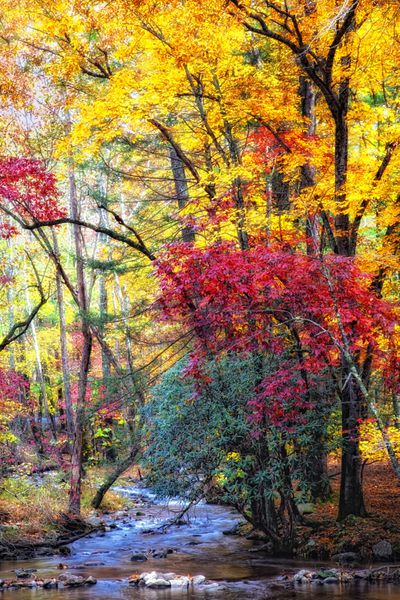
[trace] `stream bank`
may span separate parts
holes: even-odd
[[[63,576],[97,579],[97,584],[44,589],[40,587],[2,590],[0,597],[9,600],[16,597],[20,600],[68,600],[101,599],[163,600],[179,597],[199,600],[217,598],[228,600],[263,600],[267,598],[322,598],[328,596],[347,600],[359,598],[371,600],[400,600],[400,586],[394,583],[383,585],[362,580],[346,583],[341,581],[336,584],[292,583],[293,576],[300,570],[316,571],[322,567],[327,569],[333,566],[328,563],[296,561],[269,558],[261,552],[253,552],[255,543],[240,536],[223,535],[224,531],[231,529],[242,519],[237,513],[228,507],[204,504],[196,505],[185,515],[185,519],[165,530],[159,526],[178,515],[181,509],[179,503],[159,504],[149,491],[139,487],[118,490],[136,502],[136,508],[106,516],[106,531],[93,533],[72,543],[70,555],[45,557],[21,561],[2,561],[0,567],[0,580],[16,579],[16,569],[36,569],[34,577],[49,580]],[[212,588],[191,587],[184,590],[152,589],[131,585],[129,579],[144,572],[174,573],[180,576],[202,576],[218,585]]]

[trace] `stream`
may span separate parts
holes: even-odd
[[[268,591],[269,585],[285,574],[290,574],[304,567],[315,569],[321,562],[288,561],[268,558],[261,553],[251,552],[255,543],[240,537],[222,534],[224,530],[229,530],[242,518],[231,508],[201,503],[191,509],[185,516],[186,524],[170,526],[165,532],[157,528],[164,522],[174,518],[183,509],[179,503],[172,502],[167,505],[158,503],[149,491],[139,487],[113,489],[139,501],[140,506],[128,512],[121,511],[116,520],[111,516],[107,519],[117,527],[103,533],[90,535],[71,544],[72,554],[67,557],[47,557],[24,561],[4,562],[0,563],[0,579],[15,578],[14,569],[36,569],[39,577],[57,577],[61,572],[94,577],[99,581],[96,585],[77,588],[55,589],[33,589],[7,590],[0,592],[0,599],[9,600],[83,600],[89,598],[93,600],[123,599],[128,600],[166,600],[183,598],[200,600],[213,599],[235,600],[296,597],[300,600],[332,598],[343,600],[400,600],[400,586],[388,584],[381,585],[362,582],[352,585],[297,586],[293,592],[283,595],[281,590]],[[201,587],[190,590],[155,590],[129,586],[127,580],[132,574],[155,570],[162,572],[174,572],[180,575],[201,575],[220,584],[216,590],[201,590]],[[173,548],[173,553],[162,559],[151,558],[144,562],[131,562],[132,554]],[[60,562],[69,568],[62,571],[57,568]]]

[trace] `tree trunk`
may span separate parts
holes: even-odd
[[[100,318],[99,333],[103,340],[105,335],[105,330],[108,314],[108,296],[106,284],[106,275],[101,271],[99,282],[99,308]],[[106,352],[105,352],[103,347],[101,351],[102,363],[102,371],[103,385],[109,380],[111,375],[110,362]],[[108,216],[106,211],[100,208],[100,225],[104,227],[108,227]],[[108,237],[103,234],[99,234],[100,244],[102,247],[106,247]]]
[[[67,340],[67,330],[65,314],[65,306],[64,295],[61,276],[59,270],[56,268],[56,276],[57,296],[59,316],[60,326],[61,366],[62,364],[63,386],[66,421],[66,427],[70,441],[72,439],[74,431],[74,415],[72,403],[68,353]],[[59,252],[58,242],[54,228],[52,230],[52,235],[54,250],[58,261],[60,259]]]
[[[92,345],[92,336],[87,315],[87,300],[80,226],[74,225],[73,230],[76,256],[77,290],[78,302],[81,313],[81,329],[83,340],[76,406],[75,423],[72,452],[69,503],[69,513],[73,515],[79,515],[81,504],[81,490],[83,443],[83,435],[85,423],[85,404]],[[75,219],[79,218],[77,191],[72,158],[69,167],[69,188],[71,216]]]
[[[31,324],[30,324],[34,349],[36,361],[36,373],[38,382],[40,386],[40,400],[44,409],[44,413],[46,420],[46,425],[51,433],[54,440],[57,441],[57,434],[53,415],[50,414],[48,403],[47,393],[40,350],[37,334],[35,320],[32,320]],[[32,311],[31,299],[29,294],[28,287],[26,287],[25,291],[27,308],[29,315]],[[27,275],[25,271],[25,278],[27,281]]]
[[[342,394],[342,448],[341,471],[341,479],[338,520],[343,520],[349,515],[362,516],[366,516],[366,510],[364,502],[362,486],[361,471],[362,464],[359,446],[359,422],[362,403],[358,386],[352,377],[348,378],[348,370],[347,367],[344,372],[343,383],[344,387]],[[347,381],[344,377],[347,376]]]
[[[350,236],[351,238],[350,225],[345,187],[347,181],[348,159],[348,136],[347,113],[347,108],[341,110],[336,120],[335,127],[335,187],[336,203],[338,210],[335,220],[337,254],[344,256],[349,256],[354,255],[356,249],[351,247]]]
[[[187,181],[184,166],[177,154],[175,149],[170,145],[170,156],[171,166],[175,187],[176,197],[179,209],[181,212],[189,202],[189,195]],[[183,225],[181,232],[183,242],[192,244],[195,240],[195,234],[193,229],[189,226]]]
[[[106,493],[119,477],[130,467],[134,464],[137,457],[138,451],[138,447],[134,447],[131,451],[128,457],[116,465],[112,472],[109,475],[104,482],[99,488],[96,493],[95,497],[93,499],[91,504],[93,508],[98,509],[100,506]]]
[[[400,429],[400,409],[398,395],[394,390],[392,393],[393,419],[394,419],[394,425],[399,431]]]

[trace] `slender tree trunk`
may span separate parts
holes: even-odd
[[[60,272],[56,268],[56,276],[57,298],[58,303],[60,336],[61,356],[61,361],[63,381],[63,387],[66,421],[66,427],[70,442],[74,433],[74,415],[71,388],[69,366],[67,339],[67,329],[65,313],[65,305],[64,294]],[[54,250],[58,261],[60,256],[57,237],[54,229],[52,229],[52,235]]]
[[[7,302],[9,322],[10,331],[13,326],[15,322],[14,305],[14,291],[13,286],[7,286]],[[14,274],[13,263],[13,250],[10,238],[7,242],[8,249],[7,266],[6,275],[12,280]],[[15,357],[13,344],[11,344],[8,349],[9,361],[10,370],[15,371]]]
[[[108,297],[105,274],[103,272],[100,274],[99,285],[99,308],[100,318],[99,333],[104,340],[105,330],[108,314]],[[111,373],[109,358],[102,347],[101,355],[102,357],[102,373],[103,383],[106,383],[110,379]],[[100,222],[101,226],[108,227],[108,216],[106,211],[100,208]],[[105,247],[107,242],[107,236],[100,234],[100,242],[101,246]]]
[[[32,320],[30,327],[31,327],[32,338],[36,361],[36,374],[40,389],[41,402],[44,409],[44,414],[47,422],[47,426],[52,435],[53,439],[57,441],[57,434],[53,415],[50,414],[48,403],[47,393],[41,356],[38,338],[37,335],[35,320]],[[31,313],[32,309],[31,299],[29,294],[28,287],[26,287],[25,292],[26,298],[26,302],[28,313]],[[25,278],[27,277],[25,272]]]
[[[88,307],[85,281],[81,231],[79,226],[74,225],[73,230],[76,258],[77,290],[78,302],[81,314],[82,347],[75,416],[75,424],[71,462],[71,469],[69,503],[69,512],[73,515],[79,515],[81,504],[81,489],[83,446],[83,438],[85,422],[85,404],[92,346],[92,336],[87,314]],[[70,206],[72,218],[78,219],[79,215],[75,175],[73,163],[71,158],[69,166],[69,184]]]
[[[103,483],[98,489],[95,496],[92,501],[92,507],[96,509],[100,507],[104,497],[107,492],[119,477],[129,468],[135,463],[138,453],[139,447],[133,447],[128,457],[118,463]]]
[[[400,429],[400,410],[398,394],[394,391],[392,393],[392,401],[393,411],[394,425],[399,431]]]

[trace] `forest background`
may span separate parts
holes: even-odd
[[[229,503],[270,540],[275,553],[293,553],[305,522],[298,505],[313,501],[322,513],[341,522],[351,518],[369,528],[362,476],[369,461],[389,462],[396,492],[400,475],[399,342],[399,100],[400,21],[398,3],[388,0],[284,0],[199,0],[86,2],[82,1],[1,1],[0,320],[0,448],[5,521],[26,510],[34,492],[40,505],[48,494],[39,529],[58,512],[76,518],[91,505],[97,509],[116,478],[140,460],[159,494],[184,496],[193,501],[205,496]],[[57,503],[48,488],[31,491],[30,476],[53,468],[57,475]],[[340,482],[333,492],[331,466],[339,467]]]

